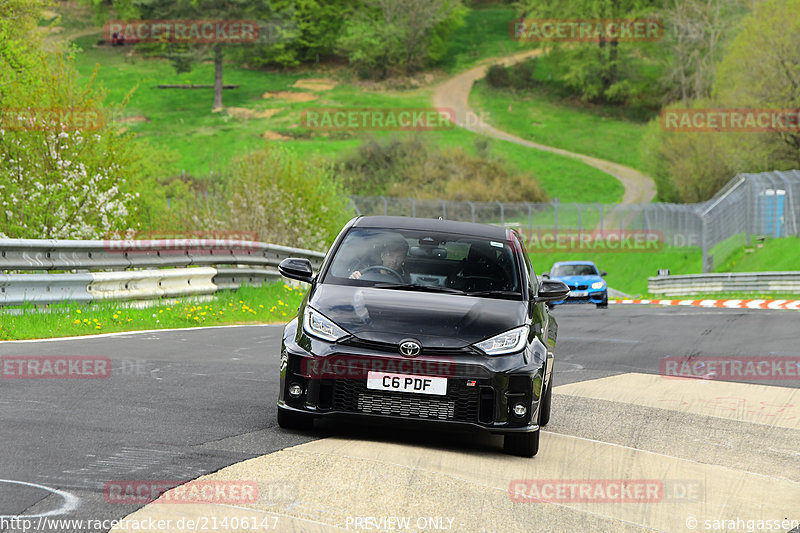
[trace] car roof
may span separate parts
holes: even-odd
[[[557,262],[552,266],[569,265],[588,265],[597,266],[591,261],[587,261],[583,260],[585,261],[565,261]]]
[[[365,228],[384,228],[418,230],[429,230],[506,241],[507,230],[503,227],[484,224],[443,220],[438,219],[395,216],[360,216],[354,222],[352,227]]]

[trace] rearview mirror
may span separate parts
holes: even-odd
[[[601,271],[600,274],[601,277],[605,277],[607,274],[607,272],[605,271]]]
[[[570,291],[569,287],[562,281],[546,279],[541,282],[538,293],[536,297],[536,302],[544,302],[559,301],[567,297]]]
[[[279,264],[278,269],[280,274],[288,278],[308,283],[313,282],[313,271],[312,266],[309,260],[304,258],[286,258]]]

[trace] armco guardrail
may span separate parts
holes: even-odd
[[[26,303],[46,304],[64,301],[122,300],[212,294],[218,290],[239,288],[243,284],[256,285],[281,279],[276,266],[286,257],[303,257],[309,259],[315,269],[320,268],[324,253],[252,241],[196,239],[140,240],[101,241],[97,240],[52,240],[0,239],[0,290],[0,305],[18,305]]]
[[[667,296],[677,296],[701,294],[722,293],[800,293],[800,271],[785,272],[726,273],[648,277],[648,291],[652,294],[661,294]]]

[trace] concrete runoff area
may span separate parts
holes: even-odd
[[[335,436],[303,444],[235,464],[201,479],[256,481],[263,490],[256,503],[235,505],[201,504],[170,505],[153,502],[126,518],[137,521],[215,518],[217,524],[271,517],[256,530],[304,531],[435,531],[673,531],[710,530],[718,519],[735,520],[772,520],[771,525],[799,519],[800,463],[795,444],[800,436],[800,396],[797,389],[742,383],[702,381],[629,373],[555,387],[553,426],[542,433],[540,453],[531,460],[478,450],[456,450],[410,442],[401,436],[393,442],[362,436]],[[574,402],[586,407],[601,401],[605,428],[611,427],[636,446],[602,441],[580,435],[580,427],[599,415],[590,408],[570,413],[567,430],[577,434],[561,433],[559,408]],[[730,424],[736,435],[745,434],[758,440],[746,450],[747,461],[725,464],[709,462],[718,455],[708,450],[730,448],[729,433],[709,431],[705,442],[687,442],[685,437],[714,424]],[[657,483],[658,489],[635,501],[618,494],[619,484]],[[642,415],[659,429],[657,436],[640,422]],[[775,409],[747,409],[747,402]],[[782,442],[774,441],[772,430],[780,432]],[[484,437],[499,446],[500,436]],[[136,530],[115,527],[115,532]]]

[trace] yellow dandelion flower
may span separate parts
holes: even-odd
[[[83,313],[82,312],[80,309],[76,309],[76,313],[79,314]]]
[[[76,324],[80,324],[80,319],[75,319],[73,323]]]
[[[161,308],[159,311],[159,314],[163,313],[163,311]]]
[[[169,311],[171,310],[171,307],[167,307],[166,310]]]
[[[259,308],[264,308],[263,304],[259,304]]]
[[[101,329],[101,327],[102,326],[98,325],[94,328],[97,329]]]
[[[127,322],[131,322],[133,319],[132,318],[128,318],[127,321]]]
[[[117,319],[119,316],[118,314],[114,314],[112,317],[113,319]]]
[[[205,316],[207,313],[206,311],[202,311],[200,314],[201,316]]]
[[[278,300],[278,305],[286,305],[285,303],[280,300]]]
[[[283,314],[281,315],[286,316],[286,313],[284,312],[281,313]]]
[[[239,303],[242,304],[244,303],[243,300],[239,300]]]

